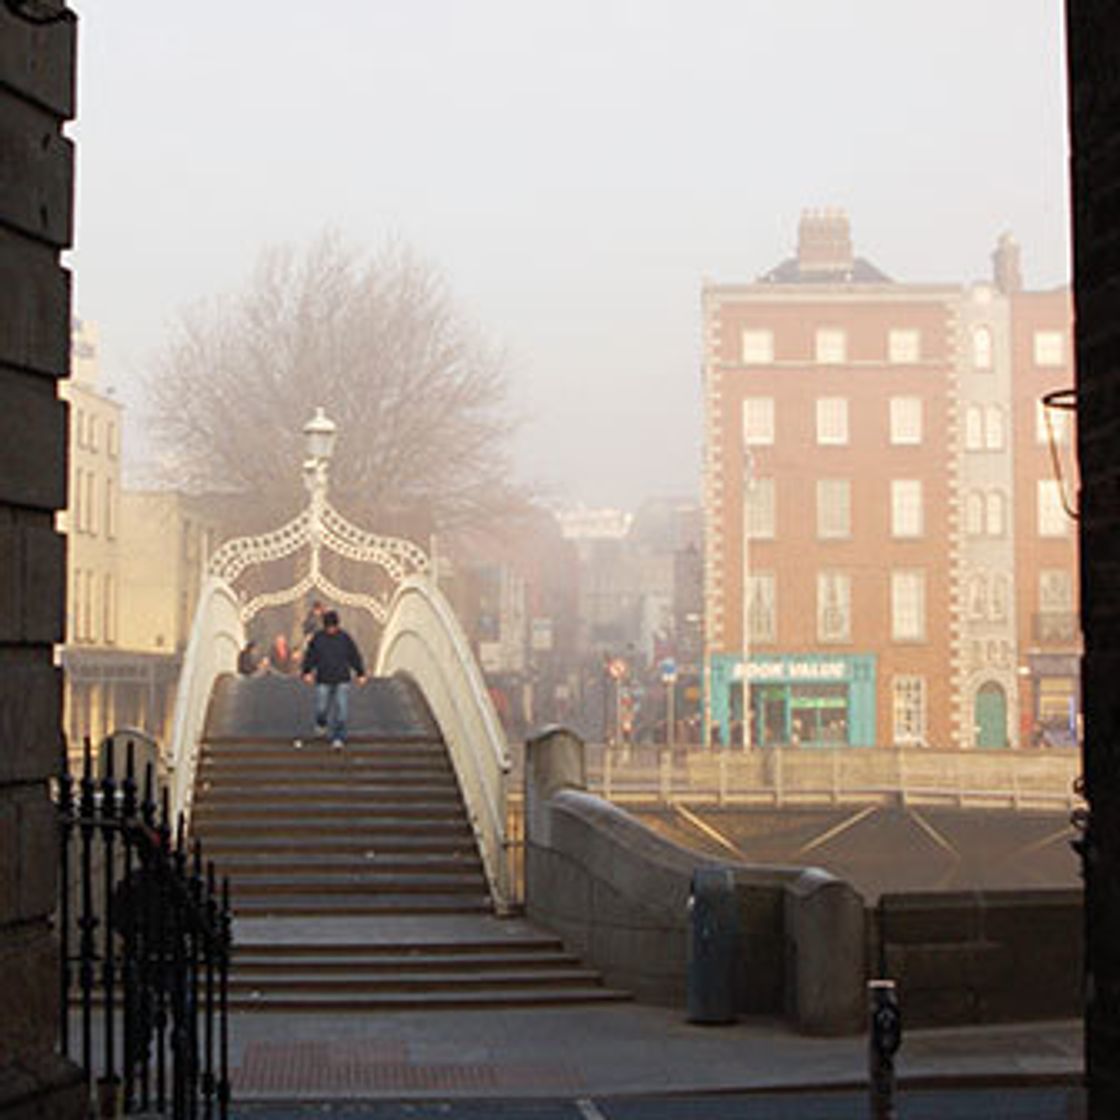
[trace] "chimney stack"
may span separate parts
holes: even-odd
[[[799,271],[803,273],[817,273],[850,272],[853,265],[853,250],[848,216],[844,210],[832,208],[820,210],[803,210],[799,224],[797,252]]]
[[[1021,264],[1020,247],[1009,232],[1004,232],[999,236],[996,249],[992,254],[993,278],[995,286],[1000,293],[1006,295],[1021,291],[1023,286]]]

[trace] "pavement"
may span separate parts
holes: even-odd
[[[818,1039],[799,1036],[773,1020],[747,1020],[720,1026],[689,1025],[679,1011],[633,1004],[594,1007],[343,1015],[238,1014],[230,1017],[234,1115],[249,1120],[298,1120],[311,1116],[405,1120],[477,1120],[488,1115],[508,1120],[680,1120],[685,1117],[831,1118],[867,1115],[865,1038]],[[897,1063],[901,1117],[1065,1118],[1083,1116],[1081,1023],[1075,1021],[907,1032]]]

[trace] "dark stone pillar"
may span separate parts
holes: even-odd
[[[1085,704],[1084,771],[1090,814],[1085,840],[1086,1056],[1091,1117],[1120,1117],[1120,70],[1116,65],[1116,47],[1120,40],[1120,9],[1114,0],[1067,0],[1073,207],[1078,410],[1078,448],[1081,477],[1081,618],[1085,641],[1082,670]]]
[[[60,264],[60,252],[71,244],[73,152],[61,128],[73,116],[75,25],[68,12],[53,20],[43,4],[30,14],[45,22],[31,22],[7,5],[0,5],[0,993],[0,1116],[5,1120],[83,1116],[80,1071],[55,1055],[59,1028],[57,945],[49,923],[56,892],[56,834],[48,784],[60,755],[61,682],[52,657],[53,644],[64,638],[65,542],[54,529],[54,513],[66,504],[66,411],[57,396],[57,382],[69,372],[70,277]]]

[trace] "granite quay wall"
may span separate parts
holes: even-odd
[[[53,645],[63,640],[66,544],[54,527],[55,512],[66,505],[66,411],[57,394],[57,382],[69,374],[70,280],[59,255],[72,241],[73,150],[61,129],[74,114],[75,24],[67,10],[46,24],[29,22],[15,5],[0,6],[0,574],[0,896],[0,990],[7,1013],[0,1012],[0,1116],[5,1118],[82,1116],[82,1085],[78,1069],[54,1054],[59,1031],[57,945],[49,924],[56,893],[56,826],[48,786],[61,754],[61,680],[53,661]]]
[[[897,982],[900,1005],[907,1026],[936,1027],[1077,1017],[1081,1010],[1083,897],[1079,890],[883,894],[877,908],[868,912],[869,957],[880,974]]]

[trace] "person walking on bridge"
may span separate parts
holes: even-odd
[[[316,686],[314,716],[317,736],[322,737],[329,732],[334,750],[342,750],[346,740],[350,681],[352,672],[361,686],[366,681],[365,668],[360,652],[350,635],[341,628],[338,613],[328,609],[322,616],[323,628],[315,633],[308,644],[303,660],[303,680]],[[297,747],[303,744],[296,739]]]

